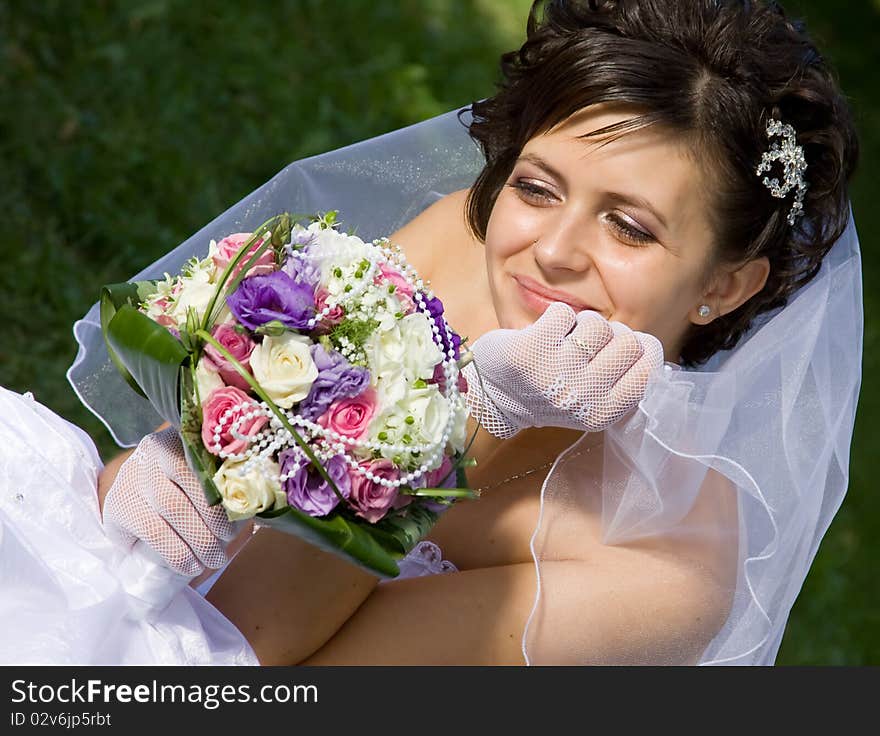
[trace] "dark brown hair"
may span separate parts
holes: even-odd
[[[602,102],[630,105],[641,113],[633,119],[594,132],[590,135],[619,134],[655,123],[686,140],[714,182],[712,217],[717,262],[739,264],[766,255],[771,271],[763,289],[737,309],[704,326],[693,325],[684,342],[680,360],[687,366],[702,363],[718,350],[732,348],[757,315],[786,304],[789,297],[816,274],[826,253],[845,229],[848,219],[848,184],[858,160],[858,141],[850,112],[835,75],[807,35],[802,22],[788,18],[777,2],[736,0],[537,0],[530,11],[525,45],[501,58],[502,79],[495,96],[471,105],[470,135],[480,146],[487,161],[468,197],[468,222],[475,235],[484,241],[490,212],[525,143],[585,107]],[[787,221],[794,194],[775,199],[755,171],[769,144],[765,127],[771,117],[793,125],[807,162],[804,213],[792,227]],[[782,178],[776,163],[769,176]]]

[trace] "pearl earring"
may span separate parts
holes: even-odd
[[[698,309],[698,313],[700,317],[707,317],[711,312],[711,308],[707,305],[703,304]]]

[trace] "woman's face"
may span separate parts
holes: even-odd
[[[579,112],[556,128],[527,142],[491,213],[486,233],[486,254],[490,287],[500,327],[521,328],[535,321],[552,301],[566,301],[577,311],[592,309],[635,330],[651,333],[663,343],[666,360],[677,361],[681,344],[689,323],[710,321],[697,316],[712,255],[713,240],[707,215],[706,184],[699,169],[680,144],[651,127],[628,134],[600,148],[601,139],[577,139],[580,135],[631,117],[633,113],[614,112],[600,105]]]

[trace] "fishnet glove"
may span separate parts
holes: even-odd
[[[467,402],[470,412],[489,433],[501,438],[509,438],[525,427],[555,426],[593,432],[611,425],[639,403],[645,392],[649,376],[654,369],[663,364],[662,344],[650,334],[633,331],[620,322],[610,322],[594,311],[575,312],[570,306],[554,302],[535,323],[521,330],[499,329],[484,334],[470,347],[473,361],[462,369],[468,383]]]
[[[209,506],[199,481],[188,468],[179,436],[172,427],[144,437],[130,457],[123,463],[106,497],[103,512],[104,525],[108,535],[118,543],[131,548],[140,540],[161,557],[169,568],[185,576],[193,577],[205,570],[221,568],[228,560],[224,547],[236,534],[221,505]]]

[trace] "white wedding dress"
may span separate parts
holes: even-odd
[[[194,591],[176,573],[114,545],[103,532],[96,492],[97,477],[103,465],[89,435],[36,401],[30,394],[19,394],[0,387],[0,634],[0,664],[105,665],[157,664],[162,665],[208,664],[255,665],[259,663],[243,635],[202,596],[218,575],[214,575]],[[456,570],[431,542],[422,542],[400,564],[402,578]]]

